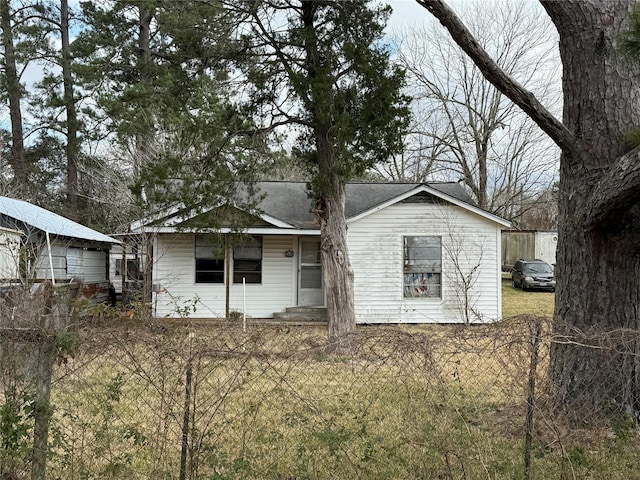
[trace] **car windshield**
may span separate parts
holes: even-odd
[[[524,269],[525,272],[532,273],[553,273],[552,269],[549,264],[543,263],[530,263],[532,264],[527,264]]]

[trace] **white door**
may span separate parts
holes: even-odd
[[[298,306],[324,306],[324,297],[322,281],[322,269],[320,255],[320,238],[300,238],[300,245],[298,285]]]

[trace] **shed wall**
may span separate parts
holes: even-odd
[[[56,280],[66,280],[77,279],[86,284],[102,283],[107,281],[107,252],[102,250],[92,250],[62,245],[53,244],[51,250],[51,262],[53,265],[53,272]],[[36,279],[51,279],[51,266],[49,258],[48,248],[45,246],[41,251],[36,261]]]
[[[66,254],[67,250],[66,246],[56,245],[51,245],[51,256],[49,256],[49,249],[45,246],[41,250],[36,260],[35,269],[35,278],[40,280],[45,279],[52,279],[52,266],[54,280],[61,279],[67,279],[67,261]]]

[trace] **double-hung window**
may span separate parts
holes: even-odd
[[[441,238],[437,236],[404,236],[404,251],[403,294],[405,298],[442,298],[442,259]]]
[[[197,235],[195,241],[195,283],[224,283],[225,261],[225,255],[224,246],[214,241],[210,238],[205,236]]]
[[[243,241],[241,245],[234,246],[233,251],[233,283],[243,283],[243,278],[246,283],[262,283],[262,262],[263,244],[261,236],[253,236]]]

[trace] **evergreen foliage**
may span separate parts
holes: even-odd
[[[251,44],[260,61],[253,63],[246,73],[253,88],[248,93],[255,114],[264,126],[290,126],[297,141],[294,154],[315,176],[313,181],[315,194],[321,194],[332,189],[328,183],[335,176],[343,183],[362,175],[375,164],[386,161],[402,148],[401,134],[407,126],[407,98],[400,92],[404,82],[404,71],[390,65],[390,50],[383,37],[383,30],[391,10],[385,6],[366,1],[334,2],[279,0],[253,3],[239,2],[234,6],[252,17]],[[327,140],[332,151],[330,159],[317,150],[320,137]]]
[[[240,20],[218,2],[178,2],[158,0],[154,1],[118,1],[108,6],[85,1],[82,6],[87,28],[74,43],[75,57],[83,59],[78,69],[86,87],[96,91],[96,107],[93,113],[118,140],[123,149],[132,157],[131,176],[134,194],[145,209],[159,209],[178,203],[193,208],[234,197],[239,184],[251,184],[264,157],[259,154],[265,150],[264,138],[249,133],[255,130],[238,112],[234,100],[235,86],[229,73],[233,68],[232,59],[243,46],[232,38]]]

